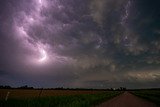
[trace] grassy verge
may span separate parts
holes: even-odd
[[[133,91],[132,93],[135,95],[148,100],[158,105],[159,107],[160,105],[160,90],[140,90],[138,91]]]
[[[0,107],[90,107],[98,104],[106,100],[116,96],[120,94],[122,92],[102,92],[104,93],[92,94],[80,95],[64,96],[59,96],[47,97],[39,98],[25,99],[21,100],[23,99],[10,99],[7,101],[5,101],[1,100],[0,103]]]

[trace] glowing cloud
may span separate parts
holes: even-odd
[[[44,62],[47,58],[47,54],[45,50],[43,49],[41,49],[40,52],[41,58],[40,56],[39,62]]]
[[[37,4],[39,9],[43,7],[46,7],[47,5],[47,1],[45,0],[37,0]]]

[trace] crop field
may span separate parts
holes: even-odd
[[[0,89],[0,99],[5,99],[6,96],[9,91],[10,95],[9,93],[9,99],[12,98],[18,98],[22,99],[29,98],[40,97],[55,96],[71,95],[87,94],[90,94],[101,93],[104,91],[98,91],[82,90],[39,90],[33,89],[35,90],[31,89]]]
[[[139,90],[137,91],[136,91],[131,92],[135,95],[148,100],[158,105],[159,107],[160,105],[160,90]]]
[[[31,90],[13,89],[10,90],[6,89],[1,89],[0,92],[0,107],[88,107],[96,105],[102,102],[112,98],[122,93],[123,92],[117,91],[102,91],[84,90]],[[8,98],[7,101],[5,100],[8,92],[9,92]]]

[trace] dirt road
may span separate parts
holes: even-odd
[[[136,96],[131,94],[132,93],[126,92],[122,94],[121,95],[116,97],[112,99],[97,106],[98,107],[158,107],[156,105],[152,103],[140,98]]]

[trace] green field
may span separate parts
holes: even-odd
[[[20,98],[9,99],[6,101],[3,99],[0,100],[0,107],[90,107],[101,103],[102,102],[114,97],[122,93],[123,92],[113,91],[108,91],[104,92],[100,92],[92,94],[86,94],[70,95],[53,96],[49,97],[50,96],[42,97],[38,98],[38,97],[33,98],[19,99]]]
[[[152,102],[158,105],[159,107],[160,105],[160,90],[136,90],[138,91],[133,91],[132,93],[137,96],[143,98]]]

